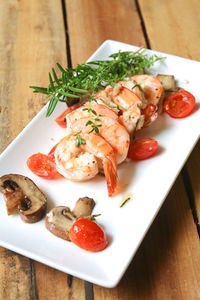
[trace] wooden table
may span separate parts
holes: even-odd
[[[1,57],[0,76],[1,94],[0,101],[0,151],[3,151],[44,105],[42,96],[33,94],[28,85],[32,84],[43,86],[48,84],[48,72],[58,61],[62,65],[83,63],[104,40],[111,39],[135,45],[142,46],[196,60],[200,60],[200,20],[199,16],[200,0],[117,0],[47,0],[0,0],[0,53]],[[7,300],[12,299],[93,299],[97,300],[102,299],[112,300],[123,299],[200,299],[200,252],[199,235],[200,231],[198,223],[200,215],[200,144],[197,144],[190,157],[176,181],[157,217],[132,262],[118,286],[111,289],[103,288],[73,277],[0,247],[0,299]]]

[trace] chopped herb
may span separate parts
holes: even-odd
[[[75,144],[78,148],[81,144],[86,144],[86,141],[80,136],[80,132],[79,131],[76,135],[76,139]]]
[[[97,115],[96,111],[91,108],[88,108],[86,107],[81,110],[85,111],[89,111],[88,112],[93,114],[96,115]]]
[[[123,111],[127,111],[128,110],[123,107],[113,102],[110,103],[102,99],[100,99],[103,103],[112,109],[118,109]]]
[[[88,132],[90,133],[94,131],[95,131],[96,134],[99,134],[99,127],[103,126],[101,125],[103,124],[96,124],[94,121],[100,122],[101,120],[99,118],[95,118],[93,122],[93,119],[92,118],[86,122],[86,126],[89,126],[90,125],[92,129]]]
[[[127,111],[128,110],[123,107],[119,105],[117,105],[117,107],[118,109],[123,111]]]
[[[89,219],[93,221],[96,221],[96,217],[98,217],[102,215],[100,214],[93,214],[95,215],[91,215],[87,217]]]
[[[124,206],[130,199],[131,201],[131,197],[127,197],[120,205],[120,208]]]

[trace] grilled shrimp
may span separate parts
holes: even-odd
[[[143,128],[142,127],[144,123],[144,118],[141,113],[141,110],[142,102],[138,95],[126,87],[121,86],[120,90],[117,94],[113,96],[113,100],[118,106],[122,108],[122,113],[120,117],[119,118],[122,125],[126,128],[131,136],[134,131],[137,124],[137,130],[141,128]]]
[[[126,128],[130,135],[133,133],[137,123],[137,128],[140,129],[143,125],[144,121],[144,117],[141,116],[141,111],[139,107],[142,105],[142,102],[138,95],[140,93],[134,93],[131,89],[133,86],[132,82],[128,83],[125,81],[116,83],[115,87],[107,86],[104,90],[97,93],[95,98],[98,102],[102,101],[114,110],[120,114],[119,119],[120,123]]]
[[[140,89],[143,91],[144,95],[142,108],[144,108],[150,103],[156,105],[160,104],[159,103],[162,99],[164,95],[164,91],[161,83],[159,79],[155,76],[148,75],[144,74],[140,75],[136,75],[130,78],[138,85],[139,85]]]
[[[85,103],[85,105],[73,111],[66,116],[67,128],[66,133],[67,135],[71,133],[70,127],[71,128],[73,123],[78,120],[82,118],[94,116],[95,117],[96,115],[107,116],[113,119],[117,120],[118,118],[118,116],[113,110],[102,104],[97,104],[96,102],[92,101],[93,102],[89,102]]]
[[[120,123],[113,119],[109,117],[102,116],[102,117],[98,116],[100,117],[96,118],[98,121],[93,120],[97,125],[101,125],[98,127],[99,133],[100,135],[111,145],[114,150],[116,157],[117,163],[119,164],[122,162],[126,159],[129,147],[130,139],[129,135],[126,129]],[[71,124],[71,128],[72,132],[85,132],[89,133],[92,129],[91,118],[82,118]],[[88,124],[87,126],[85,125]]]
[[[121,123],[127,130],[131,135],[136,128],[138,130],[150,124],[157,118],[158,114],[158,106],[160,106],[163,99],[164,92],[163,91],[162,85],[158,78],[154,76],[144,74],[140,75],[133,76],[126,81],[120,81],[116,83],[114,88],[107,86],[105,90],[101,91],[96,95],[96,99],[105,99],[110,106],[113,102],[117,105],[117,109],[121,111],[121,114],[119,118]]]
[[[100,91],[96,93],[94,97],[98,104],[103,104],[107,106],[107,107],[112,109],[114,112],[118,114],[120,111],[119,107],[118,106],[113,100],[113,87],[109,85],[103,90],[100,90]]]
[[[114,151],[110,145],[101,137],[94,133],[86,134],[88,133],[81,133],[81,137],[84,142],[77,146],[77,135],[70,135],[61,140],[57,146],[55,152],[55,157],[56,167],[59,173],[63,175],[64,177],[73,181],[83,181],[88,180],[94,177],[99,171],[102,164],[105,175],[107,183],[107,187],[109,196],[112,196],[115,191],[117,184],[117,167],[115,155]]]

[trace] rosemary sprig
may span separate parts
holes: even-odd
[[[101,89],[104,89],[106,85],[110,84],[112,87],[118,81],[127,79],[129,76],[142,73],[146,73],[149,68],[157,61],[163,59],[155,55],[147,56],[144,50],[139,49],[137,52],[122,52],[120,51],[111,55],[108,60],[98,60],[79,65],[75,68],[64,69],[58,62],[57,65],[61,73],[61,77],[58,77],[54,68],[52,68],[52,76],[49,72],[49,84],[47,88],[34,86],[30,86],[30,88],[34,89],[34,93],[42,93],[46,95],[46,99],[50,99],[48,108],[46,114],[47,117],[51,115],[58,101],[66,102],[69,106],[78,101],[81,101],[87,97],[91,100],[96,92]]]

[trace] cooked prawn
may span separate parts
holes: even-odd
[[[143,126],[144,118],[141,114],[140,108],[142,105],[142,100],[139,98],[143,95],[138,87],[134,87],[135,83],[131,81],[118,81],[114,87],[108,86],[102,91],[98,92],[94,98],[98,101],[102,101],[111,107],[112,107],[121,114],[119,118],[120,123],[126,128],[130,135],[134,132],[137,123],[137,129],[139,129]],[[135,92],[132,91],[133,87]]]
[[[160,104],[159,103],[162,99],[164,95],[164,91],[161,83],[158,77],[150,75],[143,74],[141,75],[136,75],[130,78],[138,85],[139,85],[140,89],[143,91],[144,95],[142,108],[144,108],[150,103],[156,105]]]
[[[59,173],[68,179],[75,181],[81,181],[88,180],[92,178],[99,172],[99,168],[101,168],[102,163],[107,183],[108,193],[111,197],[115,191],[117,184],[117,167],[115,155],[114,151],[110,145],[101,137],[94,133],[86,134],[88,133],[81,133],[81,137],[84,142],[79,146],[76,145],[77,135],[70,135],[61,140],[56,148],[55,153],[55,157],[56,167]]]
[[[103,116],[107,116],[113,119],[117,120],[118,118],[118,116],[113,110],[102,104],[98,104],[94,101],[89,102],[85,103],[85,105],[73,111],[66,116],[67,127],[66,132],[67,135],[71,133],[71,125],[76,121],[82,118],[94,116],[99,116],[99,115]]]
[[[113,148],[116,155],[116,159],[118,164],[119,164],[125,160],[127,156],[128,150],[129,149],[130,137],[126,129],[120,123],[113,119],[109,117],[102,116],[102,117],[98,116],[97,121],[93,120],[99,125],[101,125],[97,128],[99,129],[99,133],[112,147]],[[82,118],[71,124],[71,128],[72,132],[85,132],[89,133],[92,129],[91,124],[90,125],[91,118]],[[87,126],[85,125],[88,124]]]
[[[97,115],[106,116],[116,120],[118,119],[118,115],[109,107],[104,104],[97,103],[94,101],[90,101],[92,102],[86,102],[83,108],[86,108],[94,110],[97,114]]]
[[[104,90],[97,93],[96,99],[104,98],[107,102],[109,98],[110,103],[115,103],[117,107],[121,112],[121,116],[119,118],[121,123],[127,130],[131,135],[136,128],[138,130],[150,124],[157,118],[158,114],[158,107],[162,101],[164,93],[161,82],[157,77],[149,75],[144,74],[140,75],[136,75],[131,77],[126,81],[120,81],[115,84],[114,88],[107,86]],[[143,113],[143,110],[149,105],[155,105],[152,111],[147,109]],[[149,112],[149,115],[146,113]]]
[[[143,125],[144,121],[144,117],[142,116],[140,106],[141,108],[142,102],[140,98],[139,98],[137,94],[125,87],[121,86],[120,90],[119,90],[118,94],[117,94],[113,96],[113,100],[118,106],[122,108],[122,114],[119,118],[122,125],[126,128],[130,135],[134,132],[137,123],[137,130],[141,128]]]
[[[94,97],[98,104],[103,104],[107,106],[107,107],[112,109],[114,112],[118,114],[120,111],[119,107],[118,106],[113,100],[113,87],[109,85],[103,90],[100,90],[100,91],[96,93]]]

